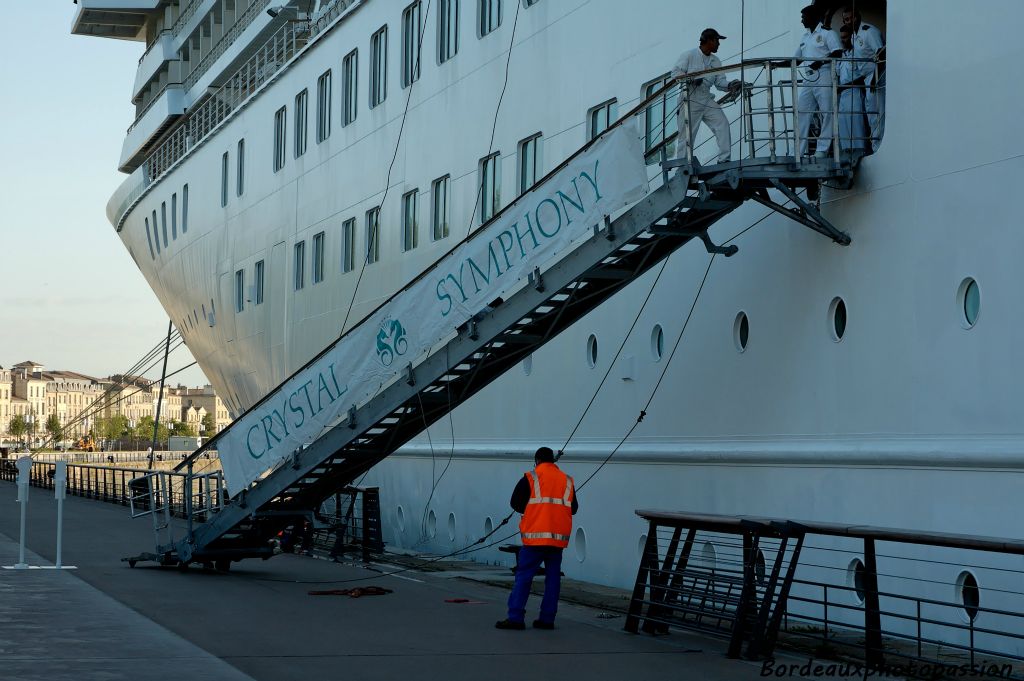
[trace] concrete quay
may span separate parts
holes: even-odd
[[[505,616],[508,570],[463,563],[435,571],[408,571],[388,576],[398,566],[345,564],[285,554],[266,561],[242,561],[225,574],[194,568],[184,571],[142,563],[132,570],[120,558],[153,549],[152,525],[148,518],[132,520],[124,507],[70,497],[65,502],[63,563],[77,566],[77,570],[0,570],[0,677],[8,681],[83,679],[152,681],[338,679],[565,679],[684,679],[739,680],[760,678],[761,664],[725,658],[723,641],[682,631],[658,638],[622,632],[623,617],[608,618],[601,610],[562,602],[555,631],[499,631],[492,624]],[[28,533],[29,564],[50,566],[55,556],[55,504],[51,491],[30,489]],[[14,484],[0,481],[0,566],[16,563],[19,515]],[[309,595],[310,590],[342,589],[371,585],[393,590],[386,596]],[[530,600],[528,618],[534,617],[540,598]]]

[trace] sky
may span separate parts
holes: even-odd
[[[34,0],[30,2],[4,2],[4,20],[0,25],[0,231],[3,241],[0,263],[0,366],[7,367],[27,359],[43,364],[47,369],[76,371],[95,376],[125,372],[167,335],[167,317],[105,216],[106,201],[126,176],[116,171],[122,143],[135,114],[130,92],[144,43],[70,35],[70,27],[77,7],[69,0]],[[207,382],[197,365],[173,377],[170,381],[200,386]],[[184,345],[169,356],[168,373],[194,361]],[[159,379],[160,364],[145,374]]]

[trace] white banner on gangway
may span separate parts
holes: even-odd
[[[649,191],[642,144],[635,122],[618,126],[550,178],[516,200],[508,210],[436,264],[422,277],[338,341],[332,348],[281,386],[272,396],[239,418],[217,444],[229,492],[232,497],[302,445],[317,439],[328,425],[338,422],[352,407],[364,404],[399,375],[410,362],[415,365],[432,346],[444,340],[490,302],[514,289],[536,267],[542,267],[572,244],[588,234],[606,216],[645,197]]]

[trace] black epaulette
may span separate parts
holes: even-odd
[[[862,23],[861,26],[862,28],[866,29],[870,29],[873,28],[869,25],[865,23]]]

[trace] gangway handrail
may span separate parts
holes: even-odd
[[[488,225],[500,219],[517,204],[513,201],[501,209],[489,220],[477,229],[470,232],[436,260],[434,264],[424,269],[404,286],[397,290],[341,333],[322,350],[293,372],[237,417],[235,421],[263,405],[287,382],[311,366],[329,352],[347,335],[351,333],[416,284],[433,272],[433,267],[470,241]],[[661,87],[613,123],[605,130],[565,159],[538,181],[535,186],[541,185],[552,178],[617,128],[630,122],[663,96],[670,89],[678,85],[671,81]],[[232,427],[229,425],[209,439],[194,452],[176,465],[173,470],[181,471],[207,451],[214,448],[218,441]],[[738,69],[772,60],[758,59],[749,59],[718,68],[687,74],[687,78],[696,78],[702,75]]]

